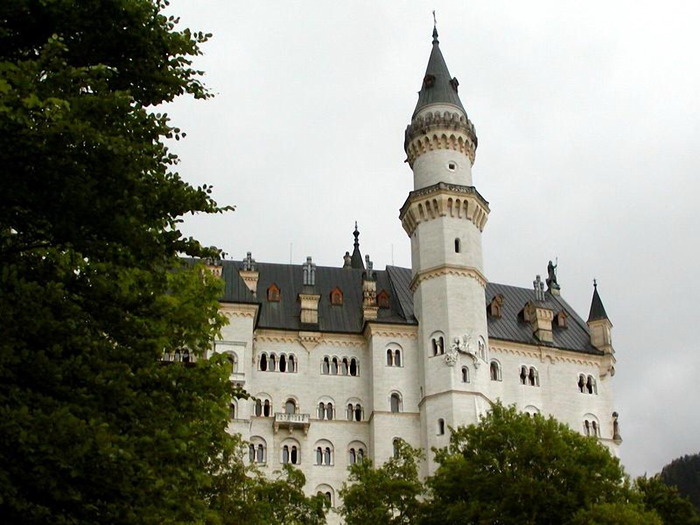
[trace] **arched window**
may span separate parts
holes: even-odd
[[[532,366],[529,370],[528,379],[530,386],[539,386],[539,376],[537,370],[533,367]]]
[[[333,289],[330,294],[330,299],[331,305],[342,305],[343,303],[343,295],[342,291],[338,288]]]
[[[377,304],[379,308],[389,308],[390,305],[389,296],[388,292],[385,290],[381,290],[377,295]]]
[[[526,366],[521,366],[520,377],[520,381],[522,385],[526,385],[527,383],[528,371]]]
[[[338,359],[335,357],[333,357],[331,363],[331,369],[330,373],[333,375],[337,375],[338,373],[339,366],[338,365]]]
[[[292,399],[291,398],[286,401],[285,406],[285,413],[288,414],[295,414],[296,412],[296,402]]]
[[[402,366],[401,359],[401,350],[397,349],[396,349],[394,353],[394,365],[398,367],[400,367]]]
[[[586,382],[586,389],[587,393],[592,394],[597,394],[597,389],[596,382],[593,376],[589,375]]]
[[[401,411],[401,398],[399,394],[397,393],[392,393],[390,397],[390,408],[392,413],[397,413]]]
[[[271,404],[269,400],[265,400],[263,404],[263,416],[266,417],[270,417],[272,414]]]
[[[263,407],[262,404],[262,400],[258,399],[255,402],[254,415],[259,417],[262,416]]]
[[[279,371],[283,373],[287,371],[287,364],[286,355],[282,354],[279,359]]]
[[[281,293],[279,287],[277,287],[277,285],[273,283],[268,287],[267,292],[267,300],[270,302],[279,302],[281,297]]]
[[[321,447],[317,447],[316,450],[316,464],[318,465],[322,465],[323,463],[323,452]]]
[[[288,442],[282,446],[282,464],[288,464],[288,463],[296,465],[300,464],[300,454],[299,450],[298,445],[294,444]]]
[[[328,466],[332,465],[333,464],[332,457],[332,451],[330,447],[326,447],[324,450],[324,464]]]
[[[400,455],[400,451],[401,441],[399,438],[394,438],[392,443],[393,447],[393,457],[398,459]]]
[[[598,437],[599,436],[599,432],[598,425],[596,421],[592,421],[591,424],[592,435],[596,437]]]
[[[578,381],[578,386],[579,390],[581,393],[585,393],[586,385],[586,379],[584,375],[580,373]]]
[[[176,349],[175,353],[174,354],[174,361],[178,362],[182,361],[182,355],[180,349]]]
[[[497,361],[493,360],[490,364],[490,379],[493,381],[502,381],[501,370],[500,364]]]
[[[359,374],[359,363],[355,358],[351,358],[350,363],[350,375],[353,376],[358,376]]]
[[[192,360],[191,359],[190,353],[188,349],[184,349],[182,356],[182,360],[184,363],[188,363]]]
[[[455,238],[454,243],[455,254],[456,253],[460,253],[461,251],[461,241],[459,238]]]
[[[355,464],[357,460],[357,456],[356,452],[354,448],[350,448],[349,450],[348,459],[348,463],[351,464]]]
[[[269,357],[269,370],[274,372],[275,370],[276,372],[276,358],[275,354],[271,354]]]
[[[333,420],[334,414],[333,404],[331,403],[327,403],[325,409],[325,419],[328,420]]]
[[[266,445],[265,440],[258,436],[253,436],[251,440],[249,447],[249,459],[251,463],[265,463],[266,459]]]
[[[288,359],[288,370],[291,374],[296,372],[296,362],[295,357],[294,355],[290,355]]]
[[[230,419],[235,419],[236,417],[236,404],[232,402],[230,405],[229,410],[229,415]]]
[[[322,374],[327,376],[330,372],[330,361],[328,356],[323,357],[322,368]]]
[[[318,406],[318,411],[317,413],[318,419],[324,419],[325,415],[325,406],[323,402],[320,402]]]
[[[444,419],[440,418],[442,419],[438,419],[437,432],[438,435],[444,435],[445,431],[445,423]]]
[[[249,446],[249,460],[251,463],[255,462],[256,456],[256,452],[255,445],[251,443]]]
[[[588,420],[584,420],[584,433],[586,436],[590,436],[591,434],[590,421]]]
[[[263,352],[260,357],[259,367],[261,371],[267,371],[268,366],[267,361],[267,354]]]
[[[436,338],[433,338],[432,340],[432,344],[433,356],[439,355],[438,354],[438,342]]]
[[[393,366],[393,353],[391,349],[387,349],[387,350],[386,354],[387,366]]]
[[[469,383],[469,370],[465,365],[461,370],[462,378],[462,382],[465,383]]]
[[[316,465],[327,466],[333,466],[333,447],[331,443],[325,440],[323,440],[316,443],[315,453]]]
[[[265,461],[265,449],[263,445],[259,444],[257,448],[256,461],[258,463],[264,463]]]
[[[354,420],[357,421],[361,421],[362,419],[362,409],[360,404],[356,404],[355,406],[354,415]]]
[[[349,365],[348,360],[347,358],[343,358],[342,361],[342,375],[348,375],[349,373]]]

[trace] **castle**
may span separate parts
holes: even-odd
[[[428,452],[421,474],[428,476],[436,467],[429,450],[448,445],[450,428],[477,422],[495,399],[515,405],[524,412],[551,415],[587,435],[596,436],[616,454],[620,441],[611,385],[615,362],[610,323],[596,287],[586,322],[561,297],[554,264],[550,261],[545,282],[538,277],[530,289],[488,282],[482,263],[481,237],[489,215],[489,204],[473,184],[471,171],[477,147],[477,136],[458,95],[458,80],[450,76],[434,29],[431,53],[415,109],[406,130],[404,147],[415,181],[398,215],[411,243],[412,267],[376,269],[361,253],[357,225],[354,232],[354,250],[345,254],[342,267],[317,267],[310,258],[300,265],[256,262],[249,253],[243,261],[222,261],[210,267],[226,282],[220,308],[230,321],[213,351],[227,354],[232,366],[231,379],[253,397],[232,401],[230,429],[249,442],[249,460],[270,474],[289,462],[305,473],[308,493],[322,492],[335,506],[350,464],[369,457],[378,465],[393,455],[398,438]]]

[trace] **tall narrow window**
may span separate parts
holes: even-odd
[[[522,365],[520,375],[520,380],[521,384],[526,385],[527,383],[527,378],[528,374],[527,367]]]
[[[263,371],[267,371],[267,354],[265,353],[263,353],[260,358],[260,370]]]
[[[290,459],[292,464],[299,464],[299,455],[298,450],[296,446],[292,446],[291,449]]]
[[[392,413],[397,413],[401,411],[401,399],[398,393],[392,393],[390,399],[390,408]]]
[[[586,382],[585,376],[582,374],[580,375],[579,376],[578,384],[579,390],[582,394],[583,393],[585,392]]]
[[[262,404],[262,400],[258,399],[255,402],[255,407],[254,412],[255,416],[262,416],[262,412],[263,408]]]
[[[325,415],[325,408],[324,403],[320,402],[318,406],[318,411],[317,413],[318,419],[324,419]]]
[[[259,463],[264,463],[265,461],[265,449],[263,445],[259,444],[257,448],[257,454],[256,461]]]
[[[271,415],[271,404],[269,400],[265,400],[264,402],[263,409],[263,413],[264,417],[270,417]]]
[[[459,238],[455,238],[454,243],[455,253],[460,253],[461,251],[461,241]]]
[[[501,381],[501,369],[499,363],[496,361],[491,361],[490,366],[490,377],[492,381]]]
[[[276,358],[275,354],[271,354],[269,358],[269,367],[270,371],[276,371]]]
[[[400,454],[400,439],[396,437],[393,441],[393,454],[394,458],[399,458]]]
[[[395,366],[399,367],[402,366],[401,363],[401,352],[398,348],[394,353],[394,362]]]
[[[350,365],[350,375],[353,376],[358,376],[359,374],[359,363],[355,358],[351,358]]]
[[[328,403],[326,404],[325,413],[325,419],[329,420],[333,420],[333,412],[334,412],[332,403]]]
[[[438,421],[438,425],[437,434],[440,435],[444,435],[445,431],[445,423],[444,419],[439,419]]]
[[[330,363],[329,356],[328,358],[327,356],[323,358],[322,369],[322,374],[327,375],[330,373]]]
[[[288,359],[288,370],[291,374],[292,373],[296,372],[296,364],[294,355],[290,355]]]
[[[337,375],[338,373],[338,359],[335,357],[334,356],[331,362],[331,374],[333,375]]]
[[[285,413],[288,414],[295,414],[296,412],[296,404],[294,400],[292,399],[288,399],[285,404]]]
[[[462,382],[464,383],[468,383],[469,381],[469,369],[465,366],[466,367],[462,367],[461,371],[462,375]]]
[[[349,373],[349,367],[348,360],[347,358],[343,358],[342,361],[342,375],[348,375]]]
[[[287,362],[286,357],[284,354],[280,356],[279,361],[279,368],[280,372],[286,372],[287,370]]]
[[[393,366],[393,353],[391,349],[388,349],[386,353],[387,366]]]

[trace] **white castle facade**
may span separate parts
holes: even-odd
[[[343,267],[316,267],[310,259],[302,265],[259,263],[248,256],[244,261],[224,261],[212,267],[226,282],[221,308],[230,321],[214,351],[227,353],[232,364],[232,381],[244,387],[253,399],[233,401],[230,428],[250,443],[249,459],[270,474],[290,462],[305,473],[308,493],[322,492],[337,506],[338,492],[347,477],[347,465],[370,457],[376,465],[392,456],[397,438],[427,451],[422,473],[429,476],[436,468],[430,449],[448,445],[450,428],[477,422],[495,400],[517,405],[521,411],[551,415],[582,433],[596,436],[616,453],[619,442],[611,383],[615,363],[610,324],[596,288],[587,322],[562,299],[551,262],[546,285],[538,279],[530,289],[488,282],[482,263],[481,240],[490,207],[473,184],[471,171],[477,145],[476,133],[459,98],[457,81],[449,75],[435,32],[430,57],[416,108],[406,131],[405,147],[415,184],[399,213],[412,247],[412,268],[375,269],[360,254],[357,228],[353,254],[346,253]]]

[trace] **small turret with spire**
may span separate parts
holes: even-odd
[[[597,289],[597,280],[593,279],[594,288],[593,295],[587,323],[589,328],[591,344],[598,349],[604,352],[608,358],[604,363],[602,377],[608,373],[614,374],[614,365],[615,361],[612,341],[611,330],[613,325],[608,317]]]

